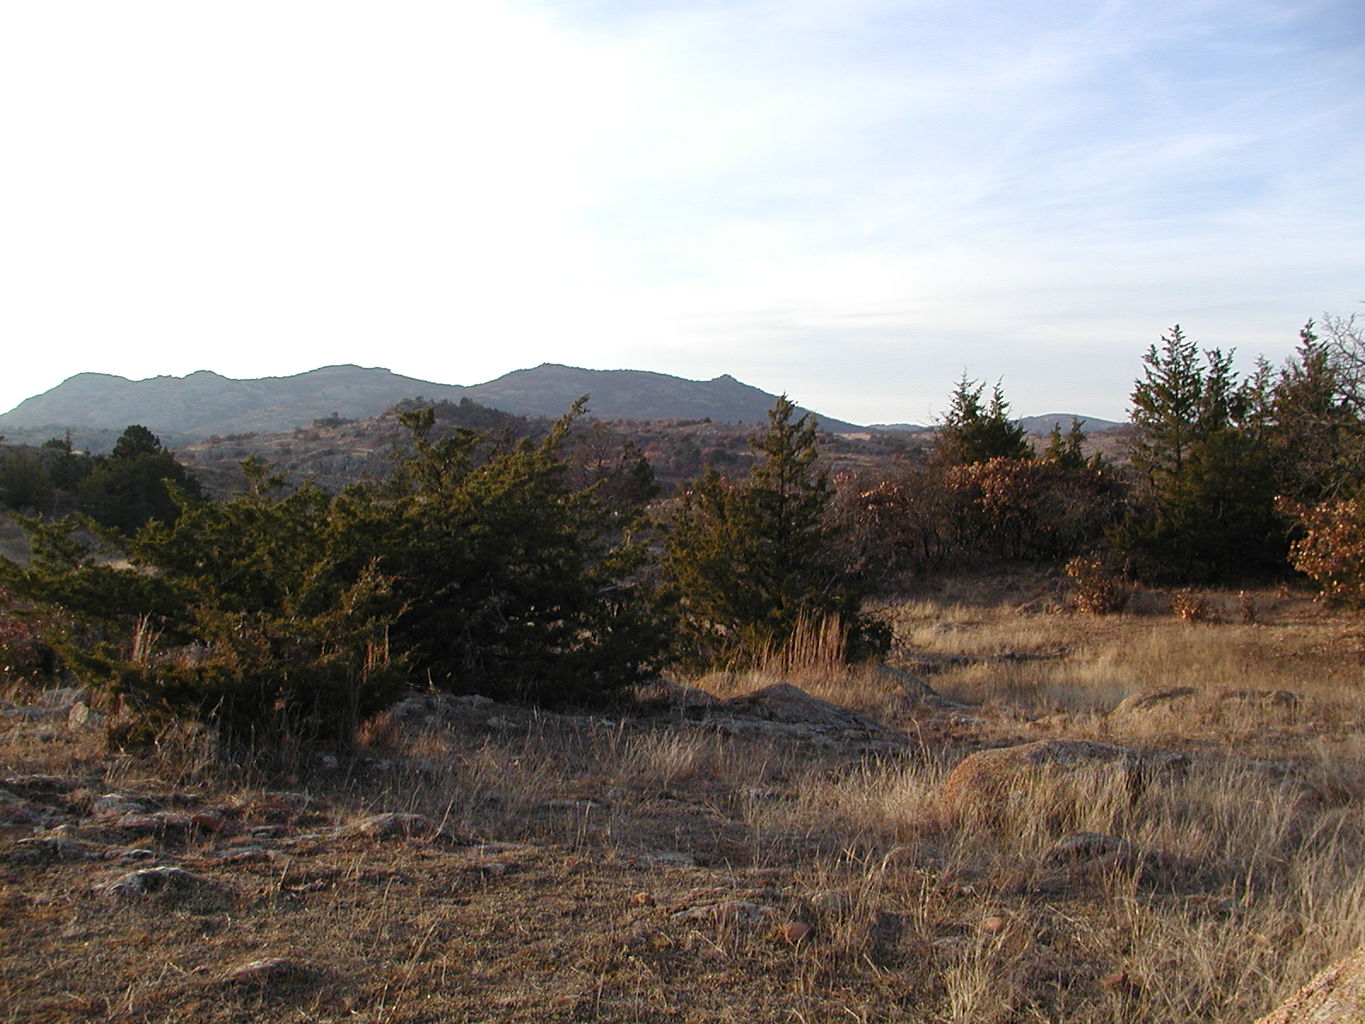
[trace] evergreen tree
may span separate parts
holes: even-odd
[[[1352,495],[1365,483],[1365,426],[1351,397],[1348,377],[1336,354],[1317,334],[1311,319],[1300,332],[1300,344],[1269,390],[1267,398],[1270,442],[1279,493],[1295,501],[1313,502]]]
[[[784,394],[770,411],[768,429],[750,442],[757,459],[745,484],[732,484],[713,470],[688,489],[666,533],[665,577],[678,604],[682,660],[699,665],[742,662],[785,644],[800,624],[837,616],[848,633],[851,656],[868,654],[884,640],[875,625],[859,617],[859,591],[836,565],[828,513],[834,493],[825,474],[817,470],[816,426],[809,416],[795,417],[795,406]]]
[[[110,455],[96,459],[90,472],[80,482],[77,489],[77,509],[102,525],[130,536],[148,521],[172,522],[179,514],[181,506],[176,499],[177,492],[190,500],[202,500],[203,492],[196,478],[168,451],[151,431],[140,425],[131,425],[119,437]]]
[[[633,580],[642,552],[629,538],[619,505],[608,514],[593,491],[565,487],[559,449],[578,406],[539,445],[528,441],[476,461],[483,437],[468,430],[433,441],[431,410],[403,414],[416,445],[388,483],[357,485],[333,497],[308,484],[289,493],[257,461],[244,463],[250,492],[223,502],[194,502],[178,491],[179,516],[145,524],[134,537],[121,539],[134,567],[117,568],[95,561],[74,534],[74,523],[33,524],[35,556],[28,570],[0,561],[0,579],[28,601],[59,610],[74,627],[62,651],[83,682],[110,689],[135,706],[210,720],[229,739],[271,743],[310,738],[346,741],[358,720],[384,707],[408,678],[451,690],[555,703],[579,703],[607,697],[643,677],[663,642],[644,589]],[[141,451],[123,454],[124,461],[157,457]]]
[[[1124,520],[1109,537],[1135,574],[1149,579],[1200,582],[1233,579],[1270,571],[1283,564],[1285,544],[1282,527],[1273,509],[1275,487],[1265,435],[1258,427],[1256,388],[1241,384],[1232,366],[1232,355],[1216,349],[1203,352],[1176,326],[1143,356],[1143,375],[1134,385],[1131,416],[1136,428],[1131,450],[1133,466],[1140,479],[1134,503]]]
[[[1054,423],[1050,433],[1048,442],[1043,453],[1043,458],[1056,463],[1060,467],[1067,470],[1077,470],[1085,466],[1084,444],[1086,436],[1083,430],[1083,421],[1074,416],[1068,431],[1064,437],[1059,423]]]
[[[997,458],[1028,458],[1034,455],[1023,426],[1009,418],[1009,404],[1004,397],[1002,386],[997,382],[988,401],[983,403],[984,383],[971,380],[964,374],[951,393],[949,409],[937,429],[934,444],[935,460],[944,465],[965,465]]]

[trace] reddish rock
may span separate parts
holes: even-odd
[[[1021,745],[979,751],[963,759],[946,778],[940,790],[942,805],[951,813],[988,812],[1029,779],[1048,773],[1067,773],[1083,770],[1114,772],[1135,796],[1150,778],[1160,774],[1174,774],[1188,765],[1188,758],[1174,753],[1142,754],[1128,748],[1086,740],[1049,739]]]
[[[148,813],[128,813],[119,818],[115,824],[120,828],[136,831],[167,832],[179,832],[188,830],[191,826],[191,819],[188,815],[165,811]]]
[[[1255,1024],[1359,1024],[1365,1020],[1365,946],[1321,972],[1276,1009],[1258,1020]]]
[[[202,831],[216,834],[222,831],[226,825],[226,819],[221,813],[209,810],[203,810],[190,814],[189,819],[192,824]]]

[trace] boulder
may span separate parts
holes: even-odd
[[[1321,972],[1272,1012],[1260,1018],[1255,1024],[1358,1024],[1365,1019],[1365,947],[1362,947]]]
[[[1186,756],[1170,752],[1141,754],[1129,748],[1086,740],[1050,739],[1020,745],[979,751],[963,759],[945,779],[940,790],[941,803],[949,812],[988,811],[1030,778],[1040,777],[1045,773],[1070,773],[1083,770],[1113,772],[1121,779],[1135,797],[1149,780],[1159,775],[1179,773],[1190,763]]]
[[[884,726],[855,712],[812,696],[794,685],[779,683],[723,701],[716,707],[719,712],[756,718],[805,728],[815,733],[849,733],[870,738],[885,738],[893,735]]]
[[[1126,697],[1108,713],[1114,717],[1122,717],[1133,713],[1170,708],[1196,693],[1193,687],[1184,686],[1167,688],[1141,690]]]

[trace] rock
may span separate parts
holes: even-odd
[[[0,787],[0,824],[14,824],[48,826],[62,820],[63,816],[56,812],[51,808],[26,799]]]
[[[192,824],[191,818],[187,815],[166,811],[157,811],[149,813],[132,812],[122,816],[114,823],[117,827],[131,831],[165,833],[187,832]]]
[[[981,930],[989,934],[998,934],[1004,931],[1008,924],[1008,919],[1001,915],[989,915],[983,919],[980,926]]]
[[[812,696],[792,684],[780,683],[720,702],[716,707],[717,711],[761,719],[798,727],[817,735],[832,734],[849,734],[860,737],[886,739],[893,737],[893,733],[882,725],[855,712]]]
[[[1141,754],[1129,748],[1085,740],[1049,739],[1021,745],[978,751],[963,759],[944,780],[940,792],[941,805],[951,813],[989,812],[1030,777],[1038,777],[1047,772],[1069,773],[1081,770],[1116,772],[1135,797],[1150,779],[1163,774],[1176,774],[1188,766],[1189,758],[1172,752]]]
[[[79,703],[89,704],[93,696],[89,689],[82,687],[67,687],[65,688],[51,689],[41,692],[36,701],[36,707],[47,708],[66,710]]]
[[[215,834],[220,833],[226,826],[226,817],[220,812],[206,809],[189,814],[189,821],[197,828],[202,831]]]
[[[634,859],[637,865],[647,868],[659,867],[680,868],[688,868],[696,866],[695,858],[690,854],[674,851],[669,851],[642,855]]]
[[[1130,843],[1123,839],[1095,832],[1074,832],[1060,838],[1046,854],[1044,860],[1050,866],[1073,864],[1098,858],[1115,856],[1119,859],[1137,864],[1142,858],[1142,854]]]
[[[894,666],[880,665],[871,670],[874,679],[889,685],[894,685],[900,689],[899,702],[901,707],[907,711],[923,708],[964,711],[975,707],[945,697],[937,693],[923,677]]]
[[[708,708],[718,703],[718,699],[710,693],[700,687],[687,685],[660,677],[635,687],[635,698],[644,703],[659,703],[678,708]]]
[[[833,891],[823,891],[813,894],[808,901],[810,906],[814,912],[823,917],[830,918],[846,917],[852,913],[854,906],[854,899],[845,893]]]
[[[147,802],[121,794],[111,793],[96,798],[91,807],[91,813],[94,817],[103,819],[114,818],[120,818],[126,815],[148,813],[153,809]]]
[[[790,943],[797,944],[809,936],[812,931],[812,926],[802,921],[787,921],[780,926],[779,931],[782,937]]]
[[[1364,946],[1321,972],[1276,1009],[1259,1019],[1255,1024],[1358,1024],[1365,1019],[1365,948]]]
[[[19,840],[9,851],[8,858],[11,862],[32,865],[74,861],[103,859],[104,853],[89,844],[69,837],[57,835],[34,837]]]
[[[90,785],[92,780],[67,776],[36,774],[6,776],[0,783],[3,787],[24,796],[67,794],[83,786]]]
[[[175,904],[208,900],[220,902],[230,898],[231,890],[217,881],[193,874],[180,868],[171,866],[156,866],[133,871],[99,888],[109,895],[122,898],[153,898]]]
[[[1168,707],[1193,695],[1196,690],[1192,687],[1174,687],[1170,688],[1142,690],[1127,696],[1108,713],[1112,716],[1120,717],[1133,713]]]
[[[340,835],[359,836],[381,839],[408,838],[464,844],[459,839],[432,819],[420,814],[391,812],[371,816],[340,829]]]
[[[329,973],[308,964],[280,957],[251,960],[227,971],[216,980],[216,984],[227,987],[248,988],[272,988],[302,985],[319,985],[331,979]]]

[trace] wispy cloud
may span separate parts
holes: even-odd
[[[1365,17],[1355,0],[1198,0],[1184,5],[918,0],[692,0],[686,3],[534,0],[466,6],[243,2],[223,9],[141,0],[127,4],[10,5],[0,21],[0,123],[14,157],[0,167],[0,269],[7,284],[0,329],[19,352],[0,398],[6,406],[83,368],[142,375],[208,367],[239,376],[298,371],[329,361],[382,362],[416,375],[469,383],[542,360],[648,368],[701,377],[730,372],[848,420],[925,420],[961,371],[1004,381],[1016,408],[1121,415],[1140,351],[1176,319],[1204,342],[1276,354],[1292,346],[1296,324],[1324,308],[1348,311],[1365,295],[1365,200],[1357,181],[1365,150]]]

